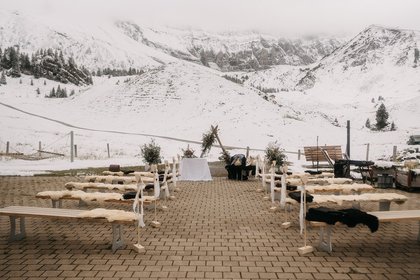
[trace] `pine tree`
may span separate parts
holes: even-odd
[[[376,113],[376,127],[379,131],[388,125],[388,121],[389,115],[384,104],[382,102]]]
[[[75,90],[73,89],[72,88],[70,95],[71,96],[73,96],[75,94]]]
[[[391,128],[390,129],[391,131],[395,131],[396,129],[395,123],[393,121],[391,124]]]
[[[205,50],[201,50],[200,55],[200,60],[202,64],[203,65],[209,67],[209,62],[208,64],[207,58],[204,51]]]
[[[62,88],[61,96],[59,97],[63,98],[67,98],[68,97],[67,93],[67,89],[65,87],[63,90]]]
[[[34,79],[31,79],[30,84],[32,87],[34,85],[33,80]]]
[[[52,98],[56,97],[56,94],[54,86],[50,92],[50,93],[49,97]]]
[[[371,127],[370,119],[369,118],[366,120],[365,127],[370,129]]]
[[[7,83],[6,78],[5,71],[3,71],[0,78],[0,84],[2,84],[6,85]]]
[[[20,79],[19,82],[19,84],[22,84],[22,79]]]
[[[10,75],[13,77],[21,77],[20,65],[19,58],[19,51],[14,49],[15,48],[10,48],[10,52],[9,54],[10,58],[10,62],[12,70],[10,71]]]
[[[37,87],[36,92],[39,96],[40,94],[40,89],[38,88]]]
[[[65,64],[65,61],[62,50],[60,50],[59,59],[60,64],[63,65]]]
[[[46,84],[46,80],[44,80],[44,87]]]

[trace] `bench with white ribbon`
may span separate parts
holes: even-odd
[[[44,218],[61,220],[65,221],[70,219],[83,221],[82,220],[93,222],[100,222],[111,223],[112,227],[112,251],[114,252],[124,245],[123,238],[123,225],[133,225],[137,219],[136,215],[134,213],[121,210],[109,210],[100,208],[91,210],[60,209],[58,208],[47,208],[23,206],[11,206],[0,209],[0,215],[9,216],[10,220],[10,241],[14,241],[26,238],[25,217],[38,218]],[[20,225],[19,232],[17,228],[17,222]],[[38,223],[38,225],[42,225],[42,223]]]

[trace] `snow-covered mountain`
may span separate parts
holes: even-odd
[[[183,30],[165,27],[155,27],[141,26],[131,21],[117,20],[109,20],[97,22],[91,22],[75,21],[71,23],[53,21],[49,19],[33,15],[28,15],[17,12],[0,11],[0,47],[7,47],[19,45],[22,50],[29,53],[41,48],[61,49],[65,56],[72,57],[80,64],[91,70],[108,67],[117,69],[133,67],[137,68],[158,66],[165,63],[174,62],[175,58],[191,61],[224,71],[268,68],[273,65],[304,65],[312,63],[329,54],[336,48],[342,44],[342,40],[328,38],[284,39],[253,32],[234,33],[211,33],[199,30]]]
[[[292,39],[276,38],[270,35],[253,32],[229,33],[222,33],[218,34],[195,30],[184,30],[165,28],[166,29],[144,28],[132,22],[121,21],[116,23],[119,28],[132,39],[147,45],[161,50],[171,55],[179,58],[196,62],[225,71],[246,70],[255,70],[269,67],[275,65],[305,65],[310,64],[329,54],[343,43],[338,39],[329,38],[308,37],[305,39]]]
[[[322,59],[308,66],[290,67],[279,66],[263,71],[258,71],[246,83],[264,87],[292,90],[306,90],[327,85],[349,89],[362,92],[381,91],[380,87],[386,87],[396,85],[395,80],[411,80],[415,82],[419,74],[420,58],[420,31],[394,29],[372,25]]]
[[[267,70],[254,73],[247,73],[249,77],[244,84],[249,86],[280,89],[276,96],[280,99],[285,98],[287,92],[301,91],[319,101],[341,105],[351,105],[358,108],[366,107],[365,113],[358,113],[361,125],[368,118],[375,119],[374,114],[378,105],[382,100],[391,111],[391,116],[397,119],[400,126],[415,128],[420,117],[414,109],[407,112],[407,105],[412,108],[420,106],[418,101],[420,89],[420,62],[419,55],[420,31],[394,29],[373,25],[367,28],[341,47],[335,50],[332,54],[313,64],[308,67],[298,66],[293,67],[279,66]],[[410,118],[401,117],[412,114]]]
[[[362,91],[369,91],[372,86],[385,84],[389,81],[395,80],[407,75],[419,75],[420,58],[419,57],[420,32],[418,31],[395,29],[372,25],[360,33],[354,38],[323,59],[306,74],[297,85],[297,88],[304,90],[316,86],[316,84],[324,82],[331,78],[339,79],[341,84],[347,81],[346,86],[352,85],[358,87]],[[358,80],[362,75],[364,79]]]

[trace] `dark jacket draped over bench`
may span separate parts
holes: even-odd
[[[325,222],[325,223],[333,225],[337,222],[344,224],[350,227],[354,227],[358,224],[363,224],[369,227],[370,231],[373,232],[377,231],[379,226],[379,222],[377,217],[369,214],[360,210],[352,208],[348,209],[344,209],[338,210],[325,207],[319,207],[315,208],[310,208],[306,215],[306,220],[311,221]]]

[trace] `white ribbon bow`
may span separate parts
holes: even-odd
[[[137,191],[133,204],[133,210],[136,215],[136,216],[138,223],[138,227],[145,227],[144,218],[144,210],[143,205],[144,199],[143,190],[145,186],[145,185],[141,179],[140,175],[140,182],[137,183]],[[140,197],[141,195],[141,199]]]

